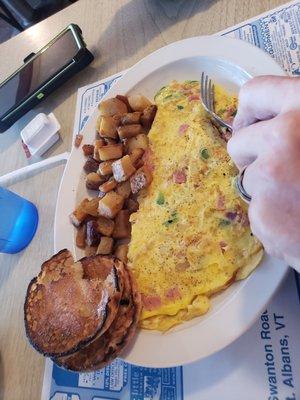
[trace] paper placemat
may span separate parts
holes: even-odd
[[[109,366],[97,372],[79,374],[66,371],[58,367],[47,358],[46,363],[42,395],[42,400],[106,400],[110,399],[127,400],[261,400],[294,400],[300,397],[300,284],[299,275],[291,270],[286,280],[265,311],[250,330],[227,348],[199,362],[183,367],[160,369],[137,367],[117,359]],[[300,0],[292,2],[221,32],[217,35],[225,35],[245,40],[265,50],[291,75],[300,75]],[[125,71],[79,89],[78,93],[74,129],[74,136],[80,132],[105,93]]]

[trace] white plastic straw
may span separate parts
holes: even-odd
[[[58,155],[51,157],[48,158],[39,162],[34,163],[19,169],[11,172],[0,177],[0,186],[4,186],[13,179],[20,179],[27,175],[30,172],[36,171],[40,170],[44,168],[47,168],[62,161],[64,161],[68,160],[70,154],[69,152],[65,152]]]

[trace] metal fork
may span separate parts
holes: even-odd
[[[209,76],[202,72],[201,77],[201,100],[203,105],[205,109],[216,122],[220,125],[226,128],[232,132],[232,126],[223,120],[215,113],[214,108],[214,85],[212,81],[209,77]]]
[[[201,97],[202,103],[205,109],[214,120],[221,126],[227,128],[232,133],[232,126],[220,118],[214,111],[214,85],[211,79],[202,71],[201,80]],[[243,183],[243,179],[246,167],[241,170],[236,178],[236,187],[238,191],[240,196],[244,201],[248,203],[251,201],[251,197],[244,188]]]

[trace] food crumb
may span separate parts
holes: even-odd
[[[83,135],[79,134],[77,134],[75,138],[74,144],[77,149],[81,144],[83,137]]]

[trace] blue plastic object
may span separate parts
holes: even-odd
[[[0,187],[0,252],[13,254],[18,252],[25,248],[31,241],[36,231],[38,223],[38,212],[36,207],[33,203],[4,188]]]

